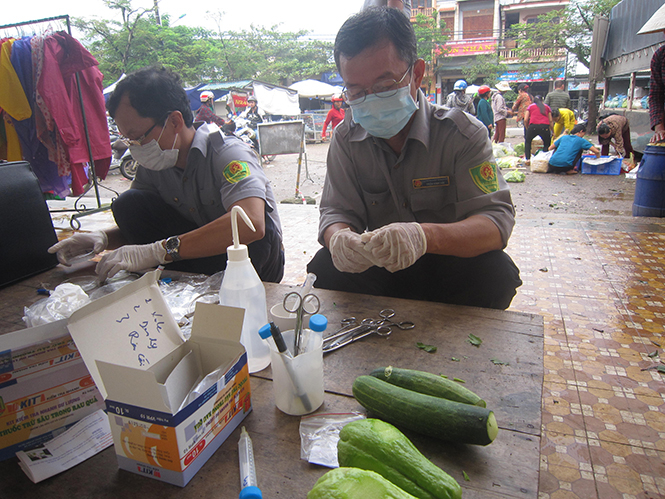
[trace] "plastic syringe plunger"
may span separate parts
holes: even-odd
[[[239,242],[237,215],[240,215],[250,228],[254,230],[253,224],[242,208],[238,206],[233,206],[231,214],[231,220],[234,245],[227,247],[227,264],[220,289],[219,300],[221,305],[243,308],[245,312],[240,342],[246,348],[250,373],[258,372],[268,366],[270,362],[270,350],[268,344],[259,335],[258,331],[267,321],[267,312],[265,288],[250,260],[247,246]]]
[[[239,495],[239,499],[262,499],[262,493],[258,486],[253,451],[253,447],[251,439],[244,426],[242,426],[241,433],[238,444],[239,456],[239,463],[241,490]]]

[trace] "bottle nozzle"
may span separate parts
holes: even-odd
[[[245,212],[242,207],[238,206],[233,206],[231,213],[232,235],[233,239],[234,249],[240,249],[240,244],[238,230],[237,214],[239,214],[251,230],[255,232],[256,230],[251,220]]]

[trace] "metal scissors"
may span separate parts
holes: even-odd
[[[395,311],[392,309],[384,309],[379,312],[380,319],[376,322],[383,326],[387,326],[391,327],[394,326],[402,330],[414,329],[415,325],[412,321],[395,322],[391,320],[395,315]]]
[[[380,336],[388,336],[392,333],[392,329],[388,326],[380,325],[379,322],[372,319],[364,319],[361,324],[349,329],[343,328],[343,330],[324,339],[323,346],[323,352],[326,353],[334,351],[350,343],[354,342],[372,334],[376,334]]]
[[[300,351],[300,347],[302,332],[302,323],[304,313],[311,314],[316,314],[320,309],[320,299],[315,295],[310,293],[303,296],[297,292],[290,292],[284,297],[283,306],[287,312],[296,314],[296,322],[294,334],[294,356],[298,355]]]

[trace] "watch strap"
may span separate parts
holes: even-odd
[[[172,236],[166,239],[165,247],[167,255],[171,257],[172,261],[178,261],[183,260],[179,253],[180,241],[179,236]]]

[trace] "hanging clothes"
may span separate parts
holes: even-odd
[[[37,91],[48,108],[65,145],[70,162],[80,168],[72,169],[72,190],[74,190],[75,175],[83,170],[83,164],[90,161],[83,117],[76,79],[78,73],[92,152],[98,178],[105,178],[111,162],[111,151],[102,86],[103,76],[99,69],[97,60],[74,38],[65,32],[60,31],[44,39],[42,68],[40,77],[37,81]]]
[[[32,36],[26,36],[14,42],[11,53],[11,63],[19,79],[32,110],[33,114],[30,118],[22,120],[12,120],[22,146],[23,158],[30,163],[40,183],[41,188],[44,193],[52,193],[59,197],[64,198],[71,193],[70,188],[70,175],[60,176],[58,172],[58,166],[49,159],[48,152],[45,145],[38,139],[35,118],[35,95],[33,75],[31,42]]]
[[[10,117],[21,119],[29,118],[32,114],[30,106],[17,75],[10,61],[12,46],[15,40],[5,38],[0,41],[0,113],[5,123],[5,139],[6,147],[5,158],[9,161],[19,161],[23,159],[20,141],[17,134]]]

